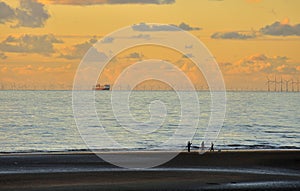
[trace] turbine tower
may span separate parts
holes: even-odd
[[[299,82],[294,82],[293,78],[291,81],[292,87],[292,92],[294,92],[294,84],[297,84]]]
[[[286,84],[286,89],[285,89],[287,93],[288,91],[288,85],[290,80],[285,80]]]
[[[277,89],[277,83],[276,76],[275,74],[274,85],[274,90],[276,93]]]
[[[283,89],[283,80],[281,75],[281,79],[279,83],[280,83],[280,90],[282,93]]]
[[[270,92],[270,85],[273,81],[270,80],[268,76],[266,77],[267,79],[268,92]]]

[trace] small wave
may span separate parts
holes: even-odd
[[[280,131],[266,130],[268,131],[264,131],[262,132],[269,133],[275,133],[273,134],[278,133],[282,133],[280,134],[284,133],[282,134],[288,134],[295,133],[295,131]]]
[[[280,137],[285,138],[289,138],[287,139],[292,138],[297,138],[297,136],[293,136],[283,135]]]
[[[216,148],[219,147],[221,147],[223,149],[244,149],[248,150],[246,149],[252,150],[250,149],[254,150],[259,149],[265,150],[263,149],[270,149],[274,150],[279,149],[300,149],[300,147],[292,146],[276,146],[264,144],[256,144],[250,145],[234,144],[230,144],[226,145],[217,145]]]
[[[236,125],[239,127],[253,127],[253,125],[245,124],[243,125]]]
[[[87,152],[91,150],[87,149],[70,149],[54,150],[40,150],[30,149],[28,150],[24,150],[8,151],[0,151],[1,154],[6,154],[23,153],[47,153],[64,152]]]
[[[258,127],[262,127],[277,128],[290,128],[294,129],[296,127],[291,126],[281,125],[274,125],[260,124],[254,124],[252,125]]]

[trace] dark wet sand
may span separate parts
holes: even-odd
[[[0,155],[0,190],[112,190],[300,190],[300,151],[227,151],[223,152],[206,153],[200,156],[197,152],[187,153],[184,152],[165,164],[155,168],[149,169],[125,169],[119,168],[107,163],[91,153],[86,152],[76,153],[64,153],[4,154]],[[143,155],[141,152],[129,153],[137,156]],[[122,158],[123,153],[115,153],[116,156]],[[156,153],[155,154],[163,155],[167,152]]]

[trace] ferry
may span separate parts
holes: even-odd
[[[110,90],[110,85],[106,84],[104,85],[96,84],[95,88],[94,86],[93,89],[94,90]]]

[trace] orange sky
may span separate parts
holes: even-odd
[[[88,49],[98,40],[112,32],[126,26],[138,25],[142,23],[152,23],[173,24],[180,27],[198,38],[204,43],[216,59],[223,74],[227,89],[235,89],[266,90],[266,76],[272,77],[276,76],[297,81],[300,71],[300,17],[299,13],[300,1],[294,0],[179,0],[88,0],[84,1],[76,0],[0,0],[0,89],[71,89],[75,72],[82,58]],[[100,78],[100,83],[113,83],[123,69],[127,66],[143,59],[159,59],[168,60],[184,71],[199,90],[207,85],[193,63],[176,52],[158,47],[143,46],[130,49],[123,52],[106,68],[104,74]],[[146,32],[142,38],[151,38],[154,31]]]

